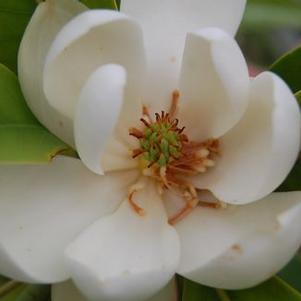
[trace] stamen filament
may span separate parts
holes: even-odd
[[[129,134],[139,140],[140,147],[132,151],[132,158],[141,160],[139,164],[143,175],[153,178],[158,184],[158,190],[162,195],[165,190],[172,190],[176,193],[178,192],[185,202],[185,206],[177,213],[169,219],[169,224],[175,224],[187,215],[198,205],[209,208],[221,208],[223,204],[204,202],[198,199],[197,190],[189,181],[186,177],[199,175],[206,172],[210,168],[215,167],[215,160],[216,156],[220,155],[219,148],[219,141],[215,139],[209,139],[205,141],[190,141],[185,132],[185,126],[179,127],[180,121],[176,117],[179,105],[180,94],[178,90],[172,93],[171,105],[168,112],[163,111],[156,113],[153,120],[148,109],[145,105],[142,110],[143,117],[139,120],[144,124],[144,129],[130,128]],[[128,197],[128,201],[135,212],[141,216],[145,215],[145,211],[134,200],[134,194],[141,189],[139,182],[130,189]]]

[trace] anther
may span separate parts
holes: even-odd
[[[129,135],[133,136],[138,139],[144,138],[145,136],[143,132],[136,128],[130,128],[129,131]]]
[[[143,118],[141,118],[140,121],[148,128],[150,128],[150,124]]]
[[[136,149],[132,151],[132,157],[133,159],[139,156],[145,152],[145,150],[140,149]]]

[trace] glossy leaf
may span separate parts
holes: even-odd
[[[117,8],[117,2],[116,4],[115,0],[81,0],[81,2],[91,9],[96,8],[109,9],[116,10]]]
[[[256,301],[301,301],[301,294],[282,280],[276,277],[273,278],[254,288],[242,290],[232,291],[228,291],[219,289],[215,289],[200,285],[197,284],[185,279],[184,283],[182,301]]]
[[[14,289],[10,291],[6,294],[1,297],[0,296],[0,301],[17,301],[18,299],[18,297],[22,292],[25,288],[26,287],[23,283],[22,285],[18,286]]]
[[[290,28],[294,28],[299,29],[301,25],[301,5],[300,1],[292,0],[248,0],[247,5],[246,13],[243,20],[242,26],[244,30],[248,30],[252,31],[258,29]]]
[[[27,25],[36,6],[36,2],[33,0],[11,0],[7,1],[0,1],[0,39],[1,43],[0,52],[0,63],[1,63],[7,66],[12,70],[16,72],[17,68],[17,54],[20,43],[24,32]]]
[[[299,91],[295,94],[297,100],[298,100],[300,107],[301,109],[301,90]]]
[[[293,168],[283,183],[278,187],[277,191],[285,192],[288,191],[297,191],[301,190],[301,152]],[[300,91],[295,94],[297,100],[298,100],[301,109],[301,91]]]
[[[279,273],[279,277],[286,281],[288,283],[296,289],[300,291],[301,293],[301,255],[299,254],[293,258],[293,260]]]
[[[183,283],[183,288],[182,301],[219,301],[221,300],[217,292],[217,290],[195,283],[184,278]]]
[[[25,30],[28,23],[37,5],[37,0],[2,0],[0,3],[0,39],[1,43],[0,52],[0,62],[16,73],[17,71],[17,55],[20,43]],[[117,9],[117,5],[115,0],[82,0],[82,2],[90,8],[96,8]]]
[[[301,90],[301,46],[300,46],[296,48],[287,53],[278,60],[271,66],[270,70],[275,73],[277,74],[284,79],[284,80],[290,87],[293,91],[295,93]]]
[[[12,72],[2,65],[0,65],[0,163],[21,163],[46,162],[52,159],[57,154],[70,150],[70,148],[64,143],[53,135],[42,126],[38,122],[28,108],[23,97],[16,77]]]
[[[7,294],[4,296],[0,298],[0,301],[48,301],[50,297],[50,287],[45,285],[30,285],[20,284],[20,285],[13,289]]]

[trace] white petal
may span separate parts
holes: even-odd
[[[44,72],[44,88],[50,104],[64,115],[72,119],[75,112],[75,106],[78,102],[80,91],[90,75],[94,71],[104,64],[115,63],[124,66],[128,74],[129,82],[134,83],[133,88],[140,89],[140,83],[143,78],[144,67],[144,50],[141,29],[137,24],[126,16],[116,11],[102,10],[90,10],[71,20],[60,32],[56,37],[47,56]]]
[[[94,300],[131,301],[148,299],[165,286],[172,278],[178,265],[179,255],[179,244],[176,232],[172,227],[168,225],[162,201],[158,196],[152,183],[147,182],[145,188],[133,197],[145,211],[145,216],[138,215],[132,208],[126,199],[120,208],[112,215],[101,219],[86,230],[67,249],[66,256],[72,277],[77,286],[88,299]]]
[[[74,122],[76,147],[82,160],[90,169],[96,173],[103,174],[104,170],[121,169],[128,169],[136,166],[136,161],[131,158],[129,148],[121,142],[118,146],[116,141],[113,146],[109,140],[116,140],[119,134],[115,132],[119,129],[123,132],[124,140],[130,140],[128,130],[132,124],[128,122],[136,123],[141,115],[142,107],[139,100],[132,95],[126,85],[126,71],[120,65],[104,65],[94,72],[83,87],[77,107]],[[118,164],[113,164],[107,160],[109,155],[115,157],[114,161],[118,159]],[[104,156],[104,152],[108,154]]]
[[[71,281],[53,285],[52,288],[52,301],[88,301],[88,299],[84,298],[77,288],[74,285]],[[174,278],[169,284],[153,297],[147,300],[148,301],[176,301],[177,299],[177,292],[176,281]],[[101,301],[106,301],[105,299],[101,299]]]
[[[246,0],[163,0],[123,0],[121,3],[121,10],[138,20],[142,26],[145,38],[149,69],[148,88],[148,97],[150,98],[145,101],[156,102],[155,111],[162,110],[157,107],[168,99],[172,91],[177,88],[177,83],[184,47],[186,34],[200,28],[212,26],[221,28],[233,35],[237,29],[243,14]]]
[[[206,28],[197,32],[189,34],[187,38],[181,74],[180,85],[180,90],[183,103],[182,113],[180,119],[184,124],[189,132],[190,138],[200,140],[210,138],[217,138],[224,134],[238,122],[244,114],[248,104],[249,82],[248,70],[247,65],[239,47],[235,40],[228,34],[217,28]]]
[[[258,202],[249,205],[239,206],[231,206],[227,209],[219,210],[198,208],[189,216],[176,226],[181,239],[181,254],[182,258],[180,266],[179,273],[190,279],[208,286],[229,289],[240,289],[254,286],[274,275],[288,263],[300,246],[301,242],[301,193],[296,191],[291,193],[276,193]]]
[[[252,81],[252,87],[250,105],[246,114],[238,125],[228,133],[221,140],[221,157],[217,159],[216,166],[206,176],[197,178],[197,186],[205,186],[213,192],[217,198],[229,203],[240,204],[251,202],[263,197],[267,195],[277,188],[285,178],[293,166],[299,152],[300,146],[300,114],[298,105],[292,93],[283,81],[278,77],[269,72],[265,72]]]
[[[0,274],[22,281],[28,282],[51,283],[64,280],[71,277],[65,267],[63,252],[66,247],[83,229],[102,216],[113,212],[127,193],[127,188],[135,179],[136,174],[127,173],[116,173],[103,177],[97,176],[90,172],[78,159],[56,158],[52,163],[43,165],[32,165],[0,166],[0,188],[1,192],[0,209]]]
[[[60,114],[50,107],[43,91],[42,82],[42,76],[46,55],[50,46],[59,30],[73,17],[86,10],[86,7],[76,0],[50,0],[40,3],[33,16],[24,34],[20,47],[18,59],[18,74],[22,90],[28,105],[42,124],[44,124],[49,130],[69,144],[73,146],[73,129],[71,120]]]

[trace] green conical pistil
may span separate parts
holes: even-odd
[[[151,158],[149,152],[145,152],[143,155],[144,160],[146,160],[148,162],[152,161],[151,160]]]
[[[170,144],[174,145],[178,145],[179,143],[179,138],[177,134],[177,133],[169,131],[165,136],[165,137],[168,141]]]
[[[144,129],[144,137],[140,139],[140,145],[141,149],[145,151],[143,157],[147,161],[150,163],[156,162],[160,167],[168,165],[168,164],[172,156],[174,159],[181,157],[181,149],[182,145],[181,140],[178,133],[172,129],[173,125],[169,122],[164,122],[153,123],[150,127]]]
[[[153,132],[159,132],[160,130],[160,125],[156,123],[151,125],[151,130],[152,128]]]
[[[157,160],[159,156],[160,151],[158,149],[156,146],[152,146],[149,151],[150,159],[149,161],[152,162]]]
[[[180,150],[177,148],[171,145],[169,145],[169,152],[172,157],[179,158],[180,156]]]
[[[153,131],[149,128],[147,128],[144,133],[145,134],[145,138],[150,138],[151,134],[152,136]]]
[[[150,148],[150,144],[149,140],[145,139],[140,139],[140,147],[144,150],[148,150]]]
[[[150,144],[157,143],[158,139],[158,133],[157,132],[153,132],[149,138],[149,142],[152,143]]]
[[[157,162],[159,166],[159,167],[163,167],[167,165],[168,161],[162,152],[161,154],[158,161]]]
[[[161,152],[166,156],[170,155],[169,154],[169,145],[168,141],[164,138],[162,140],[161,138],[160,146]]]

